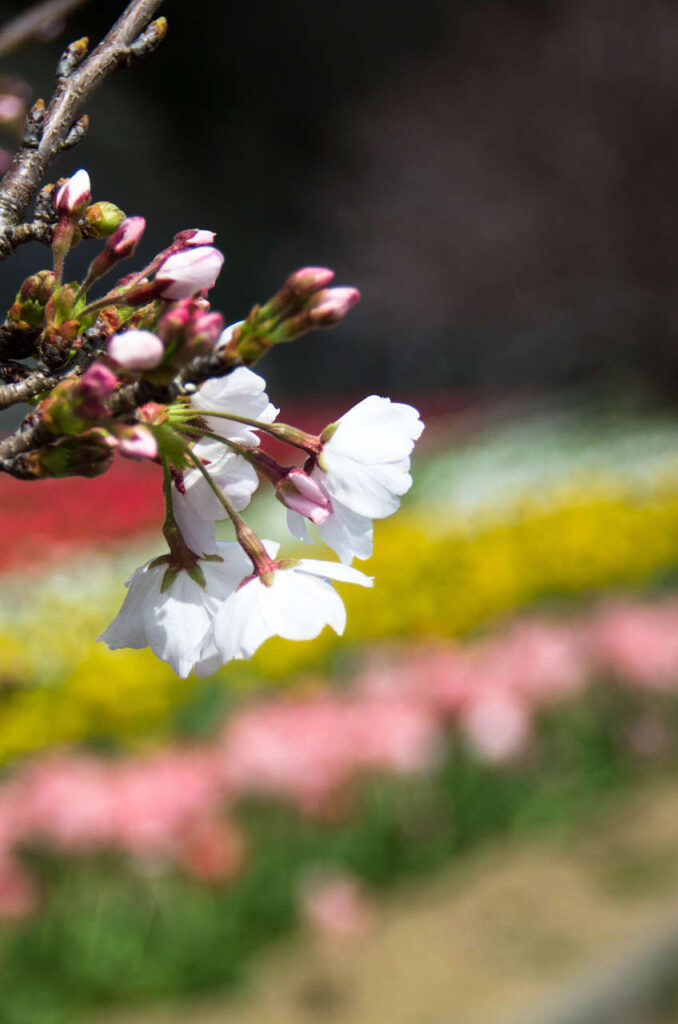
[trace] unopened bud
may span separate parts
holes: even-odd
[[[16,322],[23,322],[31,326],[38,326],[43,323],[45,312],[45,307],[53,292],[55,283],[54,274],[50,271],[44,270],[26,279],[23,283],[14,303],[10,309],[9,318]]]
[[[146,221],[142,216],[133,216],[125,219],[107,241],[107,247],[109,251],[118,261],[133,255],[145,231]]]
[[[156,438],[149,428],[140,424],[116,429],[116,436],[119,443],[118,449],[121,455],[133,459],[139,460],[156,458],[158,451],[158,446]]]
[[[154,368],[161,362],[164,354],[164,347],[160,338],[149,331],[143,330],[131,329],[122,333],[114,335],[108,343],[108,356],[125,369],[142,370]]]
[[[276,487],[276,498],[285,506],[309,519],[317,526],[327,521],[332,512],[331,502],[324,489],[303,470],[299,468],[292,468],[281,478]]]
[[[87,207],[85,214],[85,220],[95,238],[106,239],[125,221],[125,213],[114,204],[109,202],[98,202]]]
[[[218,250],[210,246],[196,246],[171,255],[158,269],[155,283],[159,288],[158,294],[164,299],[182,299],[190,297],[196,293],[213,286],[221,270],[224,260],[223,254]]]
[[[172,305],[159,321],[158,331],[165,345],[166,362],[176,366],[182,365],[196,355],[210,352],[218,342],[223,328],[223,318],[220,313],[206,311],[202,300],[184,299]]]
[[[162,425],[168,421],[168,407],[155,402],[147,402],[138,409],[137,414],[138,418],[148,424],[153,425]]]
[[[108,413],[104,403],[113,393],[117,385],[117,378],[113,371],[101,363],[93,363],[80,379],[77,391],[79,401],[79,411],[91,420],[105,418]]]
[[[94,282],[98,280],[111,270],[117,263],[133,254],[144,233],[146,223],[144,217],[130,217],[123,220],[107,239],[104,248],[91,263],[81,290],[86,291]]]
[[[310,301],[307,308],[308,316],[312,326],[317,327],[326,327],[333,326],[339,323],[360,299],[360,292],[354,287],[337,287],[318,292]]]
[[[82,300],[76,303],[76,284],[65,284],[54,289],[45,307],[45,318],[47,322],[59,325],[68,320],[73,319],[74,314],[82,305]]]
[[[176,234],[174,238],[172,247],[178,251],[186,247],[195,246],[211,246],[215,240],[216,234],[210,230],[202,229],[187,229]]]
[[[115,389],[118,380],[112,370],[100,363],[94,363],[80,379],[67,379],[58,384],[39,406],[43,424],[55,435],[71,435],[84,433],[96,421],[108,419],[109,411],[105,403]]]
[[[223,316],[217,312],[206,312],[196,317],[189,326],[188,336],[184,354],[189,357],[199,354],[210,352],[219,341],[224,325]]]
[[[334,271],[328,268],[320,267],[305,267],[292,274],[287,280],[285,287],[299,297],[307,297],[327,287],[334,278]]]
[[[95,429],[76,437],[65,438],[54,444],[43,446],[29,456],[33,473],[37,477],[65,477],[72,476],[97,477],[109,469],[113,460],[113,451],[103,431]]]
[[[58,215],[73,218],[81,214],[91,198],[91,188],[89,175],[84,169],[80,169],[63,183],[58,189],[55,198],[55,208]]]

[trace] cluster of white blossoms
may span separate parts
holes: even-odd
[[[122,608],[101,638],[112,649],[148,647],[180,675],[209,675],[228,660],[250,657],[267,638],[276,635],[292,640],[312,639],[328,624],[340,635],[347,621],[344,605],[331,580],[372,587],[372,579],[350,565],[354,557],[368,559],[372,550],[372,520],[387,517],[399,508],[399,498],[411,487],[410,454],[424,427],[415,408],[370,395],[316,437],[276,423],[278,410],[269,402],[264,379],[244,366],[225,377],[206,382],[176,414],[180,422],[201,422],[204,434],[191,446],[194,465],[171,476],[172,523],[180,535],[184,565],[168,556],[151,561],[133,573]],[[322,540],[339,555],[340,562],[278,557],[279,544],[260,540],[238,515],[248,504],[262,476],[275,482],[277,497],[287,506],[288,526],[295,537],[308,542],[307,520],[317,525]],[[280,466],[259,448],[262,430],[305,451],[305,468]],[[235,525],[236,542],[217,541],[215,523],[230,516]]]
[[[143,267],[125,275],[100,297],[91,299],[91,289],[136,252],[145,230],[144,217],[128,217],[110,202],[91,203],[91,180],[84,168],[59,185],[54,198],[53,268],[26,279],[11,310],[13,326],[35,341],[34,323],[43,324],[36,346],[25,351],[57,371],[57,382],[43,395],[11,443],[5,463],[21,478],[96,476],[110,468],[115,450],[123,457],[152,460],[162,465],[165,514],[163,533],[169,550],[133,572],[120,613],[100,637],[111,649],[148,647],[181,676],[210,674],[229,660],[248,658],[270,637],[311,640],[327,625],[342,634],[347,612],[331,581],[372,587],[372,579],[350,564],[372,554],[373,521],[393,514],[412,482],[409,471],[412,448],[424,428],[416,409],[372,394],[316,435],[278,422],[278,409],[269,402],[264,379],[250,369],[274,346],[340,323],[360,298],[357,288],[333,285],[334,272],[326,267],[306,266],[293,272],[270,300],[254,305],[245,319],[224,330],[224,318],[206,299],[225,262],[211,230],[192,228],[181,231]],[[287,511],[287,526],[294,539],[309,542],[309,522],[340,561],[297,558],[280,553],[278,542],[260,539],[242,517],[261,481],[268,482]],[[63,283],[66,257],[83,236],[104,241],[80,282]],[[266,433],[304,456],[284,466],[260,444]],[[235,539],[223,541],[215,526],[229,519]]]

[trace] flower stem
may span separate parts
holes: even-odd
[[[260,538],[236,511],[231,503],[220,490],[199,458],[187,444],[185,450],[187,455],[204,477],[217,498],[224,508],[233,524],[237,540],[252,562],[256,573],[266,582],[268,576],[272,581],[272,574],[275,567],[273,561],[266,551]]]
[[[169,461],[164,457],[162,461],[163,473],[163,493],[165,501],[165,518],[162,529],[163,534],[170,550],[170,562],[173,568],[178,569],[182,567],[192,571],[199,561],[198,555],[190,549],[184,540],[183,536],[174,516],[171,485],[172,487],[172,480]]]
[[[317,454],[321,451],[322,443],[320,436],[310,434],[289,425],[277,423],[273,424],[264,423],[255,419],[228,412],[200,409],[175,407],[170,412],[170,420],[174,419],[179,421],[183,419],[189,420],[206,417],[213,417],[232,421],[250,426],[294,447],[299,448],[310,454]]]

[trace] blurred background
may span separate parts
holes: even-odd
[[[428,426],[412,466],[415,483],[400,514],[377,528],[371,593],[343,591],[350,621],[343,641],[327,632],[308,645],[269,641],[250,662],[227,666],[210,680],[179,680],[147,652],[109,652],[94,642],[121,602],[125,575],[157,552],[162,501],[155,468],[126,464],[93,481],[0,482],[0,1024],[204,1021],[247,1024],[458,1024],[665,1024],[676,1019],[678,960],[678,480],[676,226],[678,7],[668,0],[477,0],[243,4],[168,2],[169,36],[156,53],[107,81],[88,107],[92,123],[85,143],[55,164],[54,177],[88,167],[94,194],[149,222],[138,259],[149,258],[183,227],[213,228],[227,259],[212,304],[235,322],[303,264],[328,264],[364,298],[339,329],[275,349],[261,367],[283,420],[315,431],[372,391],[418,405]],[[102,37],[123,4],[99,0],[76,9],[62,33],[6,56],[1,71],[29,82],[34,97],[51,95],[55,62],[69,39]],[[30,244],[4,265],[0,299],[8,306],[25,275],[44,266],[45,252]],[[252,521],[265,535],[281,535],[282,509],[263,497]],[[74,277],[97,250],[88,242],[72,256]],[[2,21],[28,5],[0,2]]]

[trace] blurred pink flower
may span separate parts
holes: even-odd
[[[629,603],[610,605],[594,616],[589,633],[593,658],[599,668],[647,689],[657,691],[675,691],[678,686],[678,601],[674,599],[658,603]]]
[[[370,930],[374,923],[374,909],[361,884],[354,876],[338,870],[319,874],[315,877],[309,877],[301,883],[299,897],[300,909],[303,917],[316,935],[330,939],[348,940],[358,938]]]
[[[529,706],[523,698],[507,689],[487,687],[477,693],[461,713],[461,725],[477,754],[484,760],[494,763],[510,760],[520,754],[527,744],[531,731],[531,718]]]
[[[39,892],[36,884],[29,874],[13,859],[0,857],[0,918],[16,920],[22,919],[28,916],[36,910],[39,902]]]

